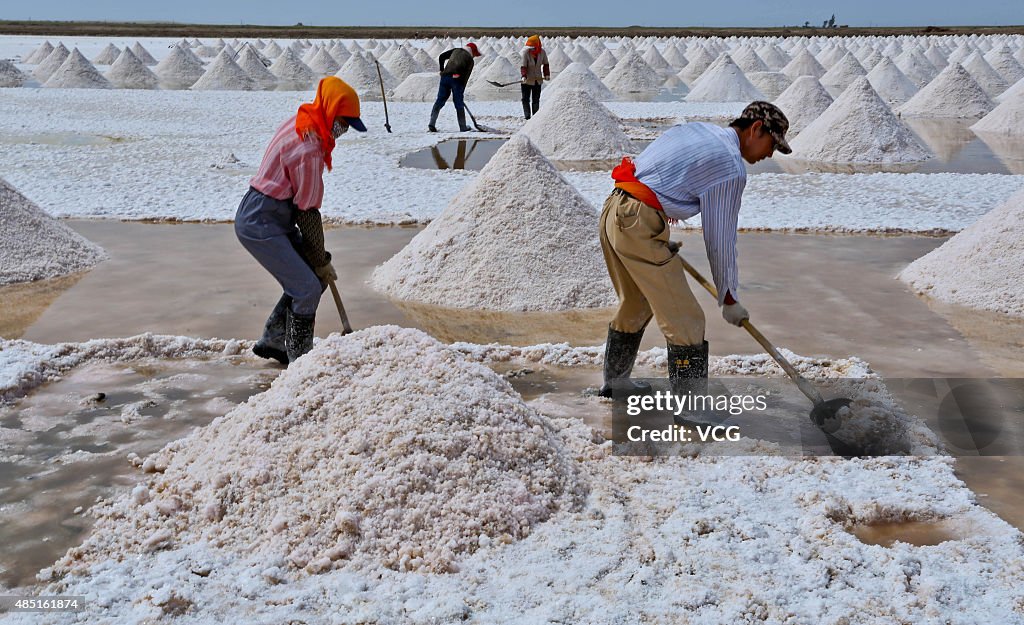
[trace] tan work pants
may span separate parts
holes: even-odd
[[[681,258],[669,251],[670,228],[663,213],[626,194],[615,191],[606,200],[600,220],[602,248],[611,280],[621,302],[611,325],[612,329],[622,332],[635,333],[643,330],[654,315],[668,343],[675,345],[697,345],[704,341],[705,317],[689,286]]]

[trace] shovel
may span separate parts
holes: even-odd
[[[476,119],[470,110],[468,106],[463,103],[463,104],[466,111],[469,115],[472,122],[477,131],[494,133],[496,132],[494,129],[478,124]]]
[[[825,433],[833,450],[843,455],[857,455],[847,444],[832,436],[832,433],[838,430],[842,424],[836,413],[841,409],[850,405],[852,400],[845,398],[824,399],[820,393],[807,379],[800,375],[789,361],[781,355],[772,343],[754,327],[747,318],[741,322],[742,327],[765,349],[795,383],[799,389],[813,404],[810,416],[811,421]],[[691,265],[680,254],[685,270],[717,300],[718,296],[716,288],[710,283]]]
[[[513,82],[505,83],[499,83],[495,81],[487,80],[486,82],[496,87],[501,88],[516,84],[521,84],[522,80],[518,80]]]
[[[383,80],[379,62],[375,59],[374,59],[379,79],[383,103],[385,115],[385,127],[388,133],[393,133],[389,121],[389,119],[386,98]]]
[[[338,290],[334,280],[328,280],[328,284],[332,293],[343,327],[343,336],[354,332],[350,324]]]

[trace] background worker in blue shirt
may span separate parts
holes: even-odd
[[[736,251],[738,213],[746,180],[745,161],[752,164],[772,155],[775,150],[785,154],[792,152],[785,138],[789,123],[782,111],[770,102],[753,102],[726,128],[698,122],[674,126],[653,142],[634,161],[627,158],[611,173],[616,187],[603,206],[600,237],[607,267],[621,304],[609,326],[601,395],[611,397],[614,390],[636,391],[637,385],[628,380],[645,328],[654,315],[667,341],[669,377],[674,393],[707,392],[697,388],[701,383],[706,390],[708,355],[704,314],[689,287],[683,263],[670,245],[670,220],[682,220],[700,214],[705,244],[724,319],[737,326],[750,315],[738,301],[738,275]]]

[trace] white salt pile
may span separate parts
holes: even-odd
[[[747,79],[764,95],[765,99],[771,100],[777,97],[792,84],[792,80],[786,75],[780,72],[768,71],[760,71],[756,72],[744,72]]]
[[[977,51],[962,62],[963,66],[986,92],[989,96],[994,98],[1004,92],[1009,86],[1006,80],[993,69]]]
[[[789,131],[794,136],[799,133],[831,106],[834,99],[813,75],[801,75],[773,101],[785,114],[790,124]]]
[[[943,71],[902,106],[898,109],[899,115],[910,117],[939,117],[976,118],[984,116],[993,110],[995,104],[981,87],[959,63],[954,62],[947,65]]]
[[[364,100],[379,101],[381,97],[381,79],[383,79],[385,90],[390,92],[396,85],[396,81],[384,67],[380,67],[380,75],[378,75],[378,69],[369,53],[361,52],[352,55],[349,59],[339,70],[336,75],[351,86],[359,93],[360,99]]]
[[[611,91],[621,94],[647,94],[657,92],[661,86],[665,82],[664,77],[660,75],[645,62],[641,56],[634,51],[630,51],[620,59],[612,70],[603,78],[603,82]]]
[[[550,98],[553,93],[560,90],[582,90],[587,92],[597,101],[610,101],[615,99],[614,95],[601,80],[598,76],[591,71],[585,63],[575,62],[570,64],[552,80],[550,86],[546,87],[547,93],[546,97]]]
[[[994,209],[934,250],[910,264],[897,276],[918,292],[945,302],[1024,317],[1024,294],[1019,287],[1024,281],[1024,192],[1017,192],[1002,205]]]
[[[410,52],[402,46],[398,46],[394,50],[388,57],[386,61],[381,60],[381,64],[394,78],[397,84],[404,80],[410,75],[420,71],[419,64]]]
[[[692,86],[696,80],[700,78],[705,71],[715,62],[716,58],[709,53],[703,46],[698,44],[694,50],[687,54],[688,64],[679,72],[679,76],[690,85]]]
[[[894,63],[887,57],[883,57],[881,61],[867,74],[868,81],[876,92],[885,102],[898,104],[906,102],[918,91],[918,87],[904,75]]]
[[[1008,46],[1005,45],[985,55],[985,60],[1008,84],[1012,84],[1024,78],[1024,67],[1014,57],[1012,52]]]
[[[938,75],[939,70],[921,53],[915,47],[907,50],[893,59],[898,68],[912,81],[920,87],[924,86]]]
[[[810,75],[819,78],[825,74],[826,70],[815,58],[808,50],[804,49],[780,71],[785,74],[796,80],[799,76]]]
[[[657,72],[665,74],[673,74],[677,72],[660,53],[656,46],[650,46],[641,57],[649,68]]]
[[[28,75],[19,70],[15,64],[9,60],[5,59],[0,59],[0,87],[19,87],[27,81]]]
[[[602,79],[608,75],[615,67],[618,61],[614,54],[610,50],[606,49],[599,54],[590,66],[591,71],[596,75]]]
[[[229,54],[222,51],[210,65],[202,76],[191,86],[191,90],[253,90],[257,88],[255,81],[235,62]]]
[[[746,74],[753,72],[767,72],[771,70],[766,63],[757,54],[751,45],[745,44],[729,53],[730,57],[741,69]]]
[[[47,40],[23,60],[23,63],[36,65],[42,62],[52,52],[54,48],[51,43]]]
[[[253,80],[260,89],[273,89],[278,83],[278,78],[272,74],[252,45],[244,45],[238,57],[237,63]]]
[[[546,104],[520,130],[547,158],[563,161],[578,161],[619,159],[623,156],[636,154],[637,149],[622,130],[620,120],[586,91],[562,89],[548,95]]]
[[[475,69],[470,82],[465,92],[477,98],[490,100],[511,99],[518,99],[520,95],[519,87],[515,84],[521,79],[519,68],[515,66],[506,57],[498,57],[479,74]],[[500,88],[487,82],[491,81],[501,84],[513,83],[509,86]]]
[[[89,269],[107,257],[103,250],[47,214],[5,181],[0,178],[0,222],[4,223],[0,231],[0,284],[8,284],[56,277]]]
[[[1011,137],[1024,137],[1024,91],[1014,97],[1006,98],[988,114],[970,128],[977,133],[988,133]]]
[[[75,48],[61,66],[43,83],[43,87],[50,88],[81,88],[108,89],[113,87],[86,58]]]
[[[159,79],[141,60],[137,58],[130,48],[126,47],[111,66],[106,75],[107,79],[117,88],[130,89],[155,89],[158,85]]]
[[[712,66],[708,68],[692,86],[690,93],[684,98],[688,102],[747,102],[766,99],[764,94],[747,79],[743,72],[732,60],[727,53],[723,53]]]
[[[33,77],[40,83],[45,83],[49,78],[64,62],[70,54],[66,47],[60,42],[51,52],[32,72]]]
[[[294,50],[290,47],[285,49],[275,60],[268,70],[282,83],[296,90],[304,90],[311,87],[319,78],[308,66],[304,64]]]
[[[138,40],[131,47],[132,52],[145,66],[153,66],[157,65],[156,59],[144,48]]]
[[[113,504],[96,506],[97,523],[88,539],[55,564],[53,572],[62,575],[98,561],[204,542],[228,552],[264,556],[268,565],[320,573],[349,565],[441,573],[459,571],[456,562],[492,542],[503,545],[523,538],[558,511],[579,509],[589,490],[577,464],[550,421],[528,406],[504,378],[418,330],[379,325],[344,337],[332,335],[280,375],[269,389],[189,436],[171,444],[147,460],[159,473]]]
[[[395,88],[391,96],[395,101],[420,102],[434,102],[437,93],[439,80],[437,72],[412,73]]]
[[[837,90],[844,90],[858,78],[866,75],[867,72],[852,53],[847,52],[844,56],[825,73],[819,80],[823,86]]]
[[[791,143],[793,154],[792,158],[809,161],[836,163],[904,163],[931,159],[931,153],[919,142],[910,129],[899,120],[873,90],[866,76],[862,76],[847,88],[826,111],[804,129]]]
[[[372,286],[396,299],[418,301],[447,307],[518,311],[561,310],[615,305],[617,299],[611,287],[598,242],[598,213],[524,135],[515,134],[499,149],[473,182],[459,192],[439,215],[402,250],[373,273]]]
[[[333,75],[340,69],[341,65],[329,52],[326,48],[321,47],[310,60],[307,64],[314,74],[320,76],[328,76]]]
[[[553,76],[556,76],[572,63],[573,59],[563,50],[561,46],[555,45],[554,47],[546,51],[549,61],[550,69]]]
[[[169,54],[160,61],[155,68],[155,72],[164,88],[173,89],[187,89],[197,82],[205,72],[204,64],[188,49],[178,46],[174,46]]]
[[[270,59],[274,59],[281,54],[282,50],[280,46],[276,43],[278,42],[272,40],[269,44],[260,51],[265,56]]]
[[[119,58],[121,51],[117,46],[109,42],[105,48],[92,59],[92,63],[99,65],[110,65]]]

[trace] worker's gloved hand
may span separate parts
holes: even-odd
[[[723,318],[729,323],[739,327],[744,319],[749,319],[749,314],[745,308],[738,302],[724,305],[722,310]]]
[[[326,261],[324,264],[314,268],[314,272],[321,281],[326,282],[336,281],[338,276],[332,264],[332,257],[330,253],[325,251],[325,257]]]
[[[681,246],[680,242],[670,240],[667,244],[670,252],[674,255],[677,254]]]

